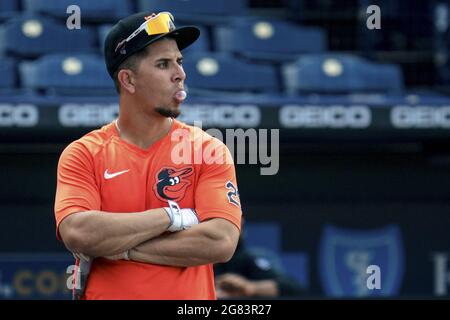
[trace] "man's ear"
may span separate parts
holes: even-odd
[[[134,75],[132,71],[128,69],[121,69],[118,74],[118,79],[120,84],[123,89],[132,94],[135,92],[135,84]]]

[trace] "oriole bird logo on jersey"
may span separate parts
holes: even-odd
[[[186,178],[193,174],[193,167],[187,167],[176,169],[171,167],[167,167],[161,169],[157,174],[156,178],[157,182],[153,188],[157,197],[163,201],[171,200],[176,202],[181,201],[184,197],[187,189],[190,184],[191,186],[191,181]]]

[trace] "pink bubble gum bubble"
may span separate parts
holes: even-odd
[[[175,96],[177,99],[181,101],[186,99],[187,95],[186,91],[181,90],[183,91],[178,91]]]

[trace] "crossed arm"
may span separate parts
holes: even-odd
[[[217,218],[211,219],[194,226],[189,229],[173,233],[165,233],[171,221],[163,208],[149,210],[142,212],[120,214],[96,211],[90,211],[75,213],[64,219],[59,226],[59,232],[67,248],[74,253],[81,253],[91,257],[112,256],[128,250],[130,259],[139,262],[177,266],[191,266],[228,261],[234,253],[239,237],[239,229],[226,219]]]
[[[135,247],[129,253],[130,260],[149,263],[176,266],[193,266],[211,263],[226,262],[230,260],[236,248],[239,237],[239,230],[235,225],[224,219],[218,218],[214,218],[193,226],[189,229],[169,234],[165,234],[147,241]]]

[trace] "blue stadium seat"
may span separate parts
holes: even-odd
[[[0,89],[9,89],[15,87],[16,79],[16,68],[15,70],[16,65],[15,61],[13,59],[5,57],[0,57],[1,61],[0,66],[0,75],[1,73],[0,82]]]
[[[132,3],[128,0],[79,0],[75,1],[71,0],[24,0],[24,8],[28,11],[35,13],[47,14],[59,18],[66,18],[71,14],[67,12],[67,8],[71,5],[75,4],[80,7],[82,20],[86,19],[97,22],[114,21],[125,17],[133,13]]]
[[[37,91],[44,91],[49,94],[85,95],[96,94],[114,94],[114,85],[112,80],[107,73],[103,59],[100,56],[83,54],[75,55],[53,54],[44,56],[35,61],[29,62],[22,62],[19,68],[23,87],[29,89]]]
[[[301,92],[333,94],[350,93],[398,93],[402,91],[403,87],[403,79],[400,67],[396,65],[374,63],[353,55],[339,54],[323,54],[315,55],[314,54],[301,56],[297,61],[283,66],[284,84],[287,92],[291,94]]]
[[[0,21],[2,21],[10,18],[18,14],[19,10],[19,4],[20,0],[8,0],[6,1],[0,1]]]
[[[113,24],[103,24],[105,25],[100,25],[98,28],[98,32],[99,46],[100,52],[103,53],[104,49],[104,43],[107,36],[110,30],[113,26]]]
[[[317,53],[326,51],[326,45],[327,41],[325,33],[322,29],[314,27],[303,27],[292,23],[275,20],[265,20],[253,19],[235,19],[231,25],[216,27],[215,32],[216,46],[218,50],[238,53],[246,57],[254,59],[265,59],[285,62],[287,59],[294,60],[300,53]]]
[[[236,58],[226,53],[215,53],[193,52],[184,56],[184,68],[187,75],[186,83],[190,89],[198,89],[241,92],[262,92],[273,93],[278,90],[278,86],[276,70],[272,65],[260,65],[252,64]]]
[[[245,242],[247,247],[265,248],[266,249],[274,252],[275,253],[280,253],[282,248],[281,245],[281,228],[279,224],[275,223],[265,223],[247,222],[244,227]]]
[[[58,22],[52,19],[31,15],[24,15],[9,20],[4,24],[0,26],[0,52],[16,55],[27,58],[33,58],[47,53],[64,52],[85,52],[95,50],[95,33],[88,27],[84,27],[79,30],[68,30],[64,22]]]
[[[378,5],[382,11],[382,19],[388,19],[395,18],[404,14],[401,7],[401,3],[414,7],[420,1],[414,1],[414,5],[411,5],[411,1],[405,0],[398,0],[394,1],[390,0],[363,0],[341,1],[328,1],[306,0],[283,0],[286,9],[288,18],[295,21],[310,21],[313,19],[325,21],[328,20],[332,20],[328,17],[333,16],[333,20],[339,20],[344,21],[354,17],[355,13],[358,12],[358,17],[365,26],[366,16],[366,9],[371,5]]]
[[[247,15],[247,0],[213,0],[215,1],[207,0],[155,0],[151,1],[147,0],[138,0],[138,9],[141,11],[157,12],[162,11],[169,11],[175,16],[175,24],[177,24],[177,19],[203,24],[214,24],[228,21],[231,16],[243,16]]]
[[[396,51],[405,51],[414,55],[413,51],[432,51],[432,41],[436,36],[435,32],[439,24],[448,30],[448,10],[449,1],[415,1],[399,0],[395,1],[387,0],[358,0],[357,4],[359,8],[366,8],[371,5],[379,5],[381,17],[380,20],[381,24],[379,29],[375,31],[361,26],[365,26],[368,15],[364,10],[359,16],[358,27],[355,28],[355,32],[352,36],[357,40],[357,49],[369,54],[379,50],[387,52]],[[439,13],[436,9],[447,7],[446,11]],[[422,79],[426,76],[422,74]],[[409,81],[414,80],[409,77]]]

